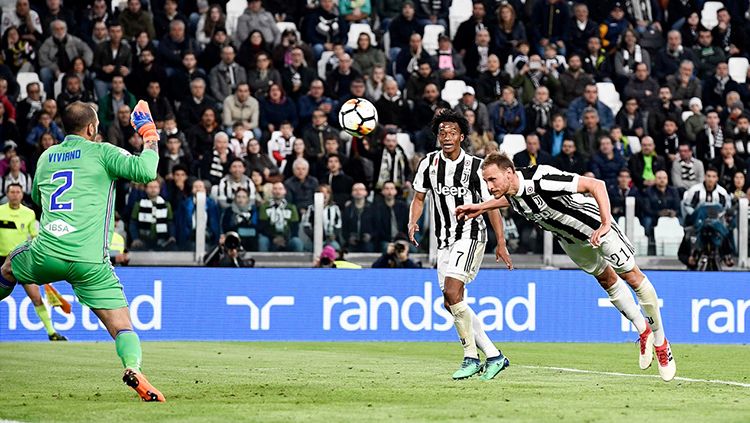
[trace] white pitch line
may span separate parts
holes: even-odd
[[[517,365],[517,367],[532,369],[536,369],[560,371],[574,373],[603,375],[624,377],[647,378],[659,378],[659,375],[635,374],[631,374],[616,372],[597,371],[581,369],[560,367],[544,366],[522,365]],[[721,384],[746,388],[750,388],[750,383],[746,383],[731,381],[700,379],[681,377],[675,377],[674,380],[686,382],[700,383]]]

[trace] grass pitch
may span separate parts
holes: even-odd
[[[747,422],[750,418],[750,387],[702,382],[674,381],[666,384],[656,377],[632,377],[594,373],[578,373],[531,366],[565,367],[591,371],[657,375],[655,365],[644,373],[638,369],[636,344],[505,344],[502,348],[513,364],[494,381],[482,382],[476,378],[456,382],[449,378],[461,360],[461,348],[455,343],[257,343],[144,342],[145,374],[167,396],[167,404],[143,403],[120,380],[122,371],[112,343],[0,343],[0,420],[43,421],[151,422],[158,421],[259,421],[351,422],[374,421],[599,421],[698,421]],[[678,365],[678,376],[697,379],[712,379],[750,384],[750,349],[746,346],[709,346],[675,345],[673,349]]]

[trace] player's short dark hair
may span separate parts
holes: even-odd
[[[97,117],[92,107],[87,104],[77,100],[66,107],[62,117],[62,122],[65,132],[69,134],[76,134],[81,132],[90,124],[95,124]]]
[[[512,160],[509,156],[504,153],[498,152],[493,152],[486,156],[482,164],[482,169],[485,169],[493,165],[497,166],[500,170],[504,170],[509,169],[515,171],[515,166]]]
[[[435,114],[430,125],[432,130],[433,134],[437,136],[441,123],[452,122],[458,125],[462,135],[467,136],[469,135],[469,126],[468,121],[464,115],[450,109],[443,109],[442,111]]]

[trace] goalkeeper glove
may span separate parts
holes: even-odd
[[[134,109],[131,115],[131,125],[144,140],[146,142],[158,142],[159,138],[148,104],[144,101],[140,100]]]

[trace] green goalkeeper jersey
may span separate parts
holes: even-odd
[[[108,241],[114,229],[115,180],[125,179],[140,183],[147,183],[157,177],[158,154],[152,150],[145,150],[139,157],[111,144],[91,142],[79,136],[68,135],[62,143],[46,150],[39,159],[32,189],[32,200],[42,208],[39,236],[33,240],[34,247],[53,257],[76,262],[99,263],[108,260]]]

